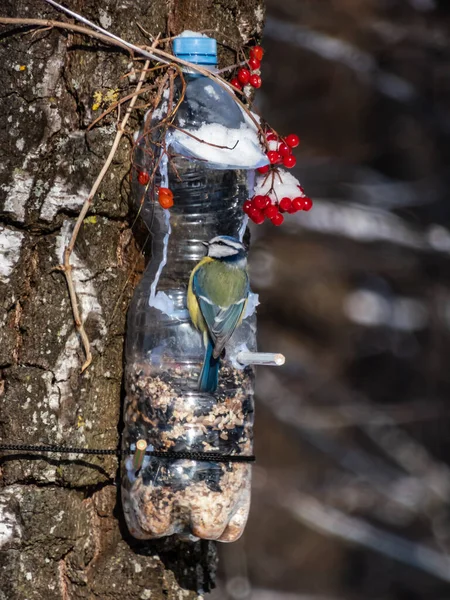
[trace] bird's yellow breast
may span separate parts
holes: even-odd
[[[206,256],[195,266],[191,273],[189,281],[187,296],[187,305],[188,309],[192,322],[197,329],[203,333],[206,329],[206,324],[203,317],[201,312],[199,306],[197,299],[193,291],[193,278],[197,270],[204,265],[214,260],[210,257]]]

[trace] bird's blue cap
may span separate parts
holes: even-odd
[[[182,36],[180,37],[176,37],[173,41],[173,51],[176,57],[195,64],[204,65],[217,65],[217,43],[215,39],[204,36],[198,37]]]

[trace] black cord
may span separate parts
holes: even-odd
[[[109,449],[87,449],[61,446],[41,445],[11,444],[0,444],[0,451],[39,452],[43,452],[67,454],[71,453],[75,454],[94,455],[112,455],[120,457],[125,455],[134,454],[130,451],[126,451]],[[196,452],[182,451],[178,452],[170,451],[147,451],[144,453],[154,457],[174,460],[181,459],[214,462],[255,462],[255,456],[237,455],[225,455],[215,452]]]
[[[151,451],[145,453],[158,458],[182,459],[202,461],[219,462],[255,462],[255,456],[251,455],[250,456],[242,455],[221,455],[220,453],[206,452],[205,453],[199,452],[188,452],[190,451],[176,452]]]
[[[112,455],[121,456],[123,452],[119,450],[103,449],[87,449],[68,447],[45,445],[8,444],[0,444],[0,451],[14,451],[37,452],[63,453],[71,453],[91,455]]]

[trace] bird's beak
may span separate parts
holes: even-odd
[[[209,242],[204,241],[200,242],[206,247],[210,246],[209,245]]]

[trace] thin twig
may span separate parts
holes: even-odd
[[[141,73],[144,69],[135,69],[133,66],[132,70],[120,76],[120,79],[124,79],[129,78],[132,76],[136,76],[136,75]],[[145,70],[148,73],[165,67],[165,65],[158,65]],[[138,58],[136,61],[142,60]]]
[[[134,92],[122,98],[115,102],[109,107],[98,117],[92,122],[91,122],[87,128],[88,131],[92,129],[97,123],[123,103],[128,101],[141,94],[152,89],[152,86],[148,86],[147,88],[141,89],[136,88]],[[145,78],[145,71],[144,76]]]
[[[103,28],[79,14],[61,5],[53,0],[43,0],[59,10],[88,25],[94,30],[109,37],[116,42],[118,42],[126,46],[128,49],[140,52],[145,57],[152,60],[158,60],[155,54],[149,52],[125,40]],[[153,45],[149,49],[153,49]],[[168,62],[163,60],[162,62]]]
[[[14,18],[0,17],[0,24],[23,25],[33,25],[44,28],[43,31],[53,28],[63,29],[94,37],[106,43],[111,44],[113,43],[122,48],[133,55],[129,48],[126,44],[116,40],[113,42],[110,36],[99,33],[78,25],[58,21],[41,19],[25,18]]]
[[[153,42],[154,38],[154,36],[138,23],[136,23],[137,27],[141,30],[141,32]],[[170,37],[163,38],[159,38],[159,43],[164,43],[168,42],[172,40],[178,36],[168,36]]]
[[[69,244],[65,249],[64,254],[64,263],[61,268],[65,275],[69,292],[76,328],[81,337],[86,358],[80,372],[82,372],[89,366],[92,361],[92,357],[89,340],[80,316],[77,299],[72,277],[72,267],[70,263],[70,257],[73,251],[81,226],[86,215],[93,202],[93,199],[99,187],[111,164],[123,134],[126,125],[138,96],[136,94],[131,100],[121,124],[117,131],[116,136],[108,156],[97,178],[94,183],[77,219]],[[144,69],[136,88],[136,92],[141,89],[145,79],[146,74]],[[150,64],[147,60],[145,68]]]
[[[226,67],[216,71],[216,75],[229,71],[242,66],[247,65],[247,61],[243,61]]]

